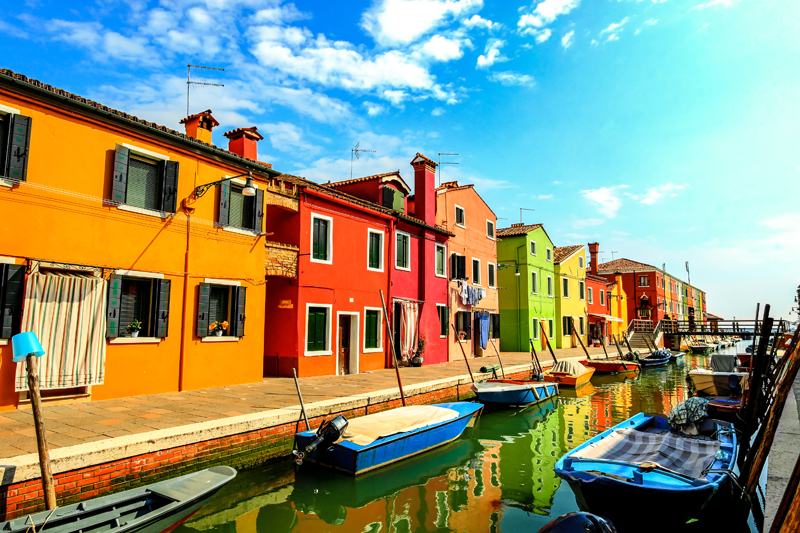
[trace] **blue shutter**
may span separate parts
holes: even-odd
[[[161,172],[162,180],[160,209],[166,212],[175,213],[177,209],[178,181],[179,169],[179,163],[175,161],[164,161],[161,166]]]
[[[115,338],[119,336],[120,326],[121,303],[122,283],[122,276],[112,275],[109,280],[107,303],[107,338]]]
[[[123,204],[126,202],[127,188],[127,183],[129,156],[129,149],[120,145],[116,145],[115,158],[114,162],[112,188],[111,200],[119,204]]]

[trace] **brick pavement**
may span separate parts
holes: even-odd
[[[292,378],[266,378],[262,382],[250,384],[64,405],[50,405],[44,407],[49,448],[53,449],[113,438],[171,428],[293,406],[299,404]],[[305,402],[309,403],[389,389],[397,387],[394,369],[384,369],[351,376],[324,376],[299,379]],[[0,412],[0,458],[8,458],[37,452],[31,410],[23,410]],[[466,366],[462,360],[418,368],[401,368],[401,376],[405,386],[455,377],[466,373]],[[530,353],[503,353],[502,359],[505,366],[530,364]],[[557,359],[584,357],[583,351],[578,349],[555,350]],[[497,357],[470,359],[474,373],[480,366],[497,363]],[[549,355],[540,354],[540,361],[546,365],[552,361]],[[591,354],[602,354],[602,348],[589,348]]]

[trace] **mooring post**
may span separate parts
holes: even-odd
[[[396,375],[403,407],[407,406],[400,374],[398,362],[395,351],[394,343],[394,339],[388,316],[387,308],[382,290],[379,290],[381,298],[384,317],[389,337],[393,361],[393,365],[396,371]]]
[[[462,344],[458,336],[458,332],[455,326],[455,324],[451,324],[452,327],[455,334],[456,341],[460,348],[470,375],[472,381],[474,384],[475,379],[470,366],[469,362]]]
[[[306,430],[311,430],[310,425],[308,420],[306,411],[304,405],[304,403],[299,384],[297,376],[296,370],[294,367],[292,368],[294,380],[296,387],[300,403],[301,409],[302,414],[305,422]]]

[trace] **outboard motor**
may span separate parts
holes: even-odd
[[[326,447],[338,440],[341,437],[348,425],[347,419],[343,415],[339,415],[329,421],[324,423],[317,429],[316,438],[301,450],[296,450],[292,453],[296,455],[295,462],[298,466],[302,464],[305,457],[311,454],[320,446]]]
[[[739,379],[736,375],[730,375],[728,379],[728,383],[730,391],[729,396],[732,398],[739,398],[742,392]]]
[[[579,512],[573,512],[561,516],[550,522],[540,529],[538,533],[616,533],[617,531],[612,523],[608,520],[600,516],[589,513]]]

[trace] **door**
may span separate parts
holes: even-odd
[[[339,333],[338,337],[339,341],[338,346],[338,375],[346,375],[350,373],[351,343],[351,315],[340,315],[338,322]]]

